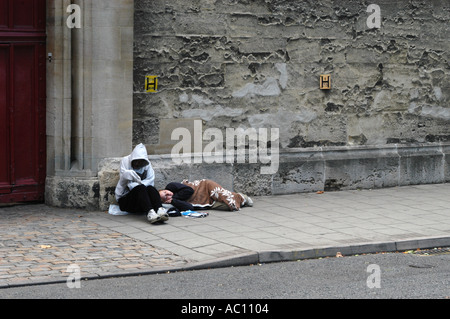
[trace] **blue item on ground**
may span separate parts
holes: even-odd
[[[206,212],[200,212],[188,210],[189,211],[185,211],[181,212],[181,215],[188,218],[203,218],[208,216],[210,214]]]

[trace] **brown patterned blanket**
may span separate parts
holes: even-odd
[[[241,206],[245,199],[239,194],[225,189],[217,183],[211,180],[205,179],[200,180],[196,180],[192,182],[185,180],[182,183],[194,189],[194,194],[187,201],[195,205],[211,206],[215,202],[217,201],[225,203],[228,207],[230,211],[235,211],[240,210]]]

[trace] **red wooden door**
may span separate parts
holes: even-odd
[[[45,0],[0,0],[0,203],[42,200],[44,196],[46,150],[45,119],[45,101],[46,85],[45,70],[46,56],[45,33]]]

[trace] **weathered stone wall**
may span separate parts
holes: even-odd
[[[449,0],[335,0],[172,0],[111,0],[79,1],[48,1],[48,51],[53,53],[54,61],[47,63],[47,165],[46,202],[50,205],[104,210],[113,202],[120,157],[128,154],[137,143],[145,142],[156,176],[156,188],[162,188],[169,182],[185,179],[212,178],[227,188],[253,195],[281,194],[310,191],[384,187],[426,183],[450,182],[450,67],[449,63],[450,5]],[[195,135],[200,121],[203,130],[218,129],[225,134],[226,128],[279,129],[279,140],[266,144],[270,149],[279,142],[280,151],[275,173],[261,174],[266,165],[259,156],[257,163],[233,161],[221,163],[211,162],[206,155],[196,162],[177,164],[170,153],[177,141],[171,141],[171,133],[182,126]],[[68,3],[78,3],[82,9],[83,25],[79,31],[66,28]],[[369,29],[366,19],[374,13],[366,11],[371,3],[379,5],[382,19],[380,28]],[[156,93],[145,93],[144,80],[147,75],[158,75],[159,87]],[[320,74],[331,74],[332,90],[319,90]],[[73,85],[75,80],[83,84],[83,89]],[[72,125],[84,123],[79,129],[72,129]],[[249,147],[247,157],[255,150]],[[70,147],[74,140],[79,147]],[[258,148],[264,144],[260,138]]]
[[[449,1],[381,0],[368,1],[226,0],[185,0],[181,1],[135,0],[134,36],[133,144],[145,142],[156,174],[156,187],[161,188],[169,182],[185,179],[212,178],[228,188],[254,195],[281,194],[325,190],[386,187],[425,183],[450,182],[450,66],[449,62],[450,6]],[[225,132],[226,128],[278,128],[280,152],[277,173],[261,174],[262,163],[205,163],[175,163],[169,153],[176,141],[170,141],[171,133],[178,127],[185,127],[194,134],[193,119],[202,119],[202,129],[217,128]],[[98,183],[88,189],[99,199],[99,209],[106,209],[114,199],[114,188],[117,181],[120,157],[104,159],[99,166]],[[373,3],[379,5],[381,12],[381,28],[370,29],[366,22],[371,13],[366,10]],[[159,87],[156,93],[145,93],[144,80],[147,75],[158,75]],[[319,90],[320,74],[331,74],[332,90]]]
[[[364,1],[358,0],[301,1],[295,0],[187,0],[180,1],[142,0],[135,2],[134,93],[134,114],[133,143],[142,142],[150,146],[159,142],[161,119],[184,118],[202,118],[205,128],[248,127],[280,128],[280,150],[323,146],[349,146],[449,142],[450,138],[450,40],[450,5],[449,1],[383,0]],[[371,2],[380,6],[382,19],[380,28],[369,29],[366,22],[371,13],[366,11]],[[145,75],[158,75],[159,87],[158,93],[146,93],[144,89]],[[319,74],[331,74],[332,90],[319,90]]]
[[[258,195],[311,191],[383,187],[425,183],[450,182],[450,35],[450,5],[449,1],[383,0],[328,0],[308,1],[286,0],[192,0],[183,1],[144,0],[135,2],[133,144],[145,142],[150,154],[169,154],[172,146],[167,142],[178,118],[181,127],[190,119],[202,119],[203,129],[217,128],[225,132],[226,128],[279,128],[280,166],[275,174],[265,175],[260,174],[261,163],[201,164],[174,165],[167,155],[163,160],[154,157],[158,184],[163,187],[164,182],[184,178],[215,178],[236,190]],[[367,9],[372,3],[380,6],[381,28],[370,28],[367,22],[373,11]],[[148,74],[158,76],[159,85],[157,93],[145,93],[145,78]],[[332,90],[319,90],[320,74],[331,74]]]

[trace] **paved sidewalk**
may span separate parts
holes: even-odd
[[[339,252],[344,255],[450,246],[450,184],[399,187],[374,190],[347,191],[256,197],[254,207],[245,207],[239,212],[211,211],[209,217],[196,219],[173,217],[166,224],[150,225],[144,215],[112,216],[105,212],[89,212],[80,210],[55,208],[44,205],[23,205],[0,208],[0,288],[22,285],[56,282],[65,282],[71,273],[67,271],[70,264],[79,265],[82,278],[98,278],[116,275],[124,275],[182,270],[334,256]]]

